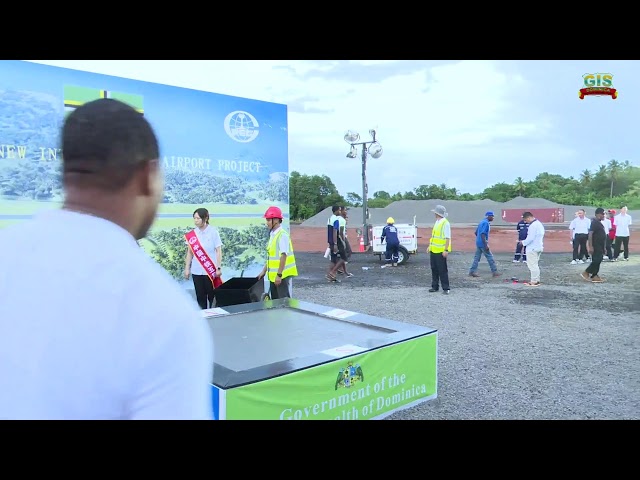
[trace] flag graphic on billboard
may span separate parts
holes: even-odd
[[[87,102],[103,98],[109,98],[118,100],[128,104],[137,110],[140,114],[144,115],[143,100],[143,95],[132,94],[77,86],[64,85],[64,98],[65,114],[69,114],[73,110]]]

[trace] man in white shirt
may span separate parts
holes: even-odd
[[[0,419],[212,419],[211,390],[214,357],[211,333],[197,306],[172,278],[135,243],[145,236],[153,222],[164,191],[157,138],[147,120],[131,107],[114,99],[101,99],[84,104],[68,116],[62,130],[63,177],[66,198],[63,207],[0,231],[0,296]]]
[[[628,262],[629,250],[630,227],[632,224],[632,217],[627,213],[629,209],[625,206],[620,209],[620,213],[615,216],[614,219],[616,227],[616,233],[613,256],[614,256],[614,261],[618,261],[619,256],[621,251],[621,247],[624,247],[624,260]]]
[[[328,246],[325,253],[325,258],[331,258],[331,265],[329,269],[330,271],[335,265],[335,259],[332,253],[332,245],[334,242],[334,225],[337,219],[337,214],[340,210],[340,206],[332,206],[332,213],[328,219],[327,228],[327,236]]]
[[[532,213],[527,211],[523,213],[523,220],[529,224],[526,239],[521,242],[526,249],[527,253],[527,265],[530,271],[531,278],[530,282],[524,282],[526,286],[540,286],[540,276],[539,259],[544,249],[543,242],[545,233],[545,229],[542,223],[534,217]]]
[[[589,229],[591,225],[591,220],[585,216],[586,212],[583,208],[577,211],[578,215],[571,222],[569,228],[571,230],[573,239],[573,258],[571,264],[583,264],[585,259],[589,259],[587,245]]]

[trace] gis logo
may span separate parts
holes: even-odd
[[[579,99],[583,100],[587,96],[611,96],[612,100],[618,98],[618,91],[613,86],[613,75],[609,73],[596,73],[594,74],[587,74],[583,75],[583,87],[579,91]]]

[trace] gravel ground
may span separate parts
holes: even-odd
[[[427,254],[412,256],[406,265],[381,269],[378,257],[355,253],[348,267],[355,276],[331,285],[324,277],[328,263],[320,254],[297,253],[300,274],[294,284],[294,296],[305,301],[436,328],[439,332],[438,399],[395,414],[388,419],[640,419],[640,257],[632,257],[630,262],[604,263],[600,273],[607,283],[593,284],[584,281],[578,276],[585,266],[569,265],[571,258],[563,254],[544,254],[540,261],[543,286],[532,288],[508,280],[513,276],[525,281],[529,279],[527,265],[511,263],[512,255],[495,255],[503,278],[492,279],[485,258],[480,262],[480,279],[467,276],[472,254],[452,254],[449,259],[452,294],[428,293],[430,273]]]

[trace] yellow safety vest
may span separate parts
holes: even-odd
[[[269,281],[274,282],[275,281],[280,264],[280,258],[281,254],[278,250],[279,240],[281,235],[285,234],[285,231],[281,227],[280,231],[270,239],[267,248],[268,255],[267,272]],[[294,253],[290,236],[289,237],[289,253],[286,257],[286,261],[285,266],[282,272],[282,278],[298,275]]]
[[[441,253],[445,251],[446,241],[447,241],[444,235],[444,228],[445,224],[448,224],[448,220],[445,217],[441,222],[437,223],[432,230],[432,234],[430,242],[429,251],[435,253]],[[450,243],[448,250],[450,253],[451,249],[451,245]]]

